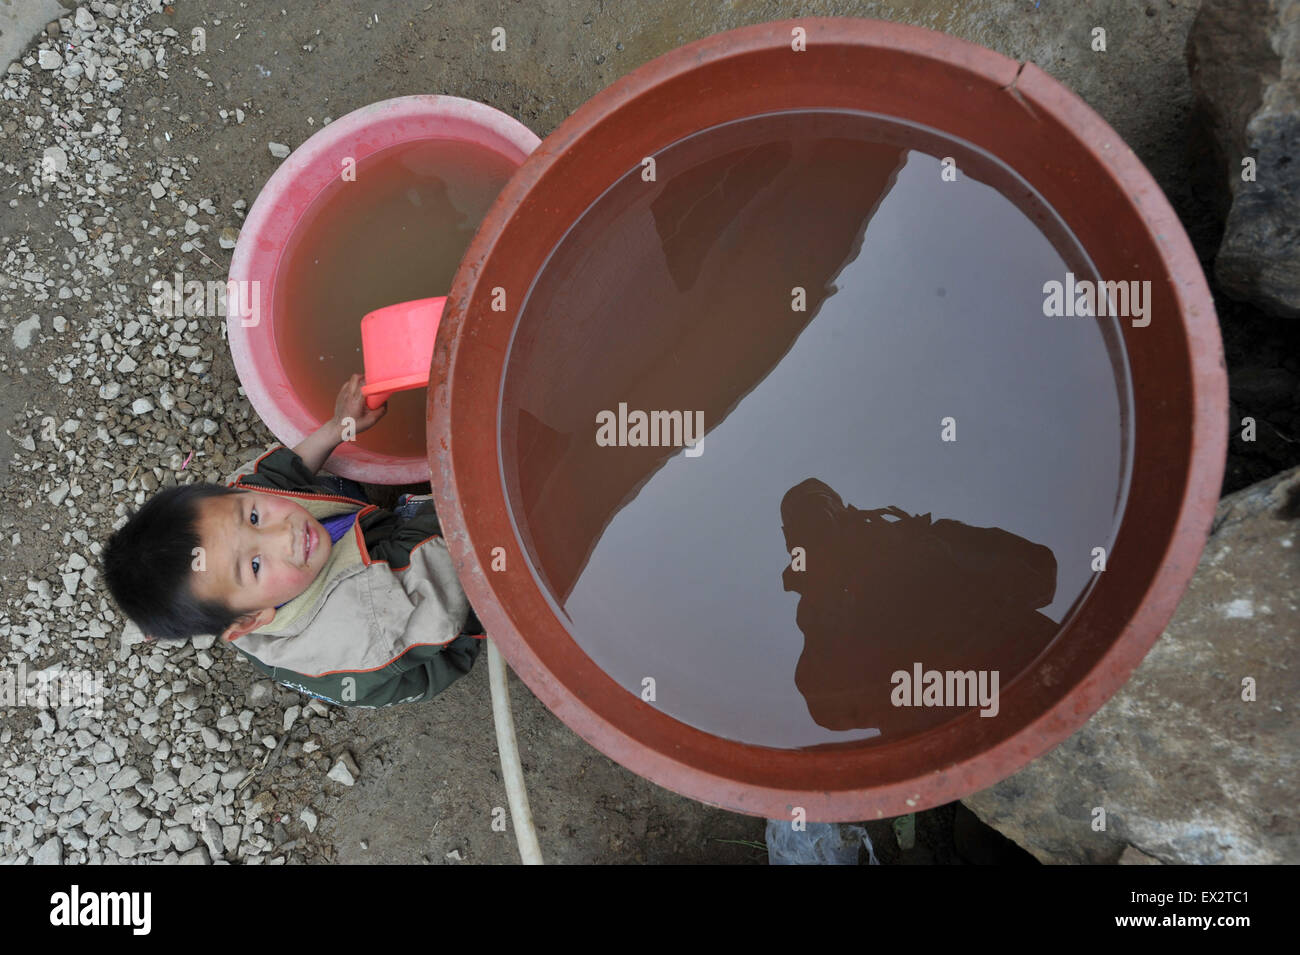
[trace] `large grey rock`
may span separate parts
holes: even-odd
[[[1128,844],[1165,863],[1300,863],[1300,647],[1300,467],[1223,498],[1199,567],[1169,626],[1126,685],[1072,737],[1007,780],[963,801],[982,819],[1047,863],[1116,863]],[[1106,830],[1092,831],[1095,806],[1105,808]],[[1244,679],[1256,682],[1256,701],[1242,701]]]
[[[1248,301],[1274,314],[1300,318],[1300,0],[1203,0],[1188,38],[1187,57],[1194,89],[1208,116],[1223,161],[1232,200],[1215,266],[1219,286],[1231,297]],[[1254,158],[1257,178],[1252,182],[1242,180],[1242,157]]]
[[[0,3],[0,72],[4,72],[13,60],[19,56],[32,38],[39,33],[46,24],[67,13],[56,0],[28,0],[21,4]]]

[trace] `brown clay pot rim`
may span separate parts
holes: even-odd
[[[683,795],[741,813],[787,819],[793,806],[804,807],[809,820],[846,821],[899,815],[943,804],[993,785],[1067,738],[1122,686],[1164,629],[1196,567],[1217,505],[1226,452],[1227,385],[1218,326],[1209,289],[1188,238],[1160,188],[1118,134],[1076,95],[1036,67],[947,35],[908,25],[854,18],[803,18],[755,25],[700,39],[645,64],[590,99],[548,136],[508,183],[480,227],[454,280],[437,341],[429,388],[428,441],[435,502],[466,593],[508,662],[543,703],[593,746],[638,774]],[[503,369],[486,367],[484,356],[504,362],[509,335],[489,329],[484,305],[492,287],[493,255],[513,219],[544,216],[543,201],[533,190],[558,161],[619,109],[693,69],[763,53],[788,52],[794,27],[806,29],[808,49],[843,46],[916,58],[916,68],[969,76],[969,88],[992,88],[1019,100],[1024,109],[1061,123],[1122,196],[1126,210],[1144,224],[1166,273],[1187,353],[1187,471],[1170,477],[1186,480],[1158,567],[1144,585],[1141,601],[1105,652],[1047,707],[1007,734],[985,733],[982,725],[961,738],[953,720],[923,739],[973,740],[968,752],[932,766],[898,747],[920,748],[915,737],[865,750],[837,747],[782,751],[721,739],[674,720],[618,687],[639,720],[615,726],[609,707],[626,705],[599,683],[614,683],[592,664],[561,673],[547,665],[532,644],[570,639],[559,620],[529,619],[526,638],[492,589],[491,547],[508,542],[484,537],[483,524],[507,505],[496,459],[486,462],[465,451],[467,431],[490,432],[496,448],[498,394]],[[513,579],[537,588],[528,573]],[[1003,690],[1004,709],[1016,688]],[[857,781],[839,784],[853,770]],[[452,433],[462,437],[460,455]],[[478,361],[461,360],[472,350]]]

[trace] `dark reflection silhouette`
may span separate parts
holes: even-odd
[[[881,728],[884,736],[907,734],[944,722],[963,710],[944,707],[893,706],[891,674],[902,669],[910,675],[918,662],[926,670],[998,671],[1009,680],[1050,642],[1059,625],[1036,610],[1052,603],[1056,588],[1057,563],[1051,549],[995,527],[974,527],[949,518],[932,521],[930,514],[910,515],[894,506],[867,511],[848,505],[826,483],[811,477],[788,490],[780,505],[787,552],[803,551],[782,573],[783,589],[801,594],[795,618],[805,640],[794,679],[814,721],[830,730]]]
[[[843,137],[764,142],[760,130],[742,125],[727,129],[709,145],[722,151],[710,156],[702,143],[687,139],[658,156],[661,183],[646,183],[638,166],[611,189],[611,198],[591,209],[587,225],[601,240],[592,246],[562,244],[529,298],[547,304],[545,311],[519,324],[502,403],[519,411],[502,419],[502,447],[509,450],[506,483],[537,567],[560,602],[568,597],[608,524],[681,447],[600,447],[595,439],[597,413],[619,408],[701,411],[706,433],[714,431],[741,401],[773,371],[834,293],[836,275],[857,256],[868,225],[905,161],[905,149]],[[788,229],[811,216],[815,209],[817,227],[792,241]],[[799,286],[807,297],[803,309],[792,309],[792,288]]]

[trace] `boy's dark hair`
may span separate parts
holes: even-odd
[[[148,500],[107,542],[101,563],[107,586],[119,608],[150,637],[178,640],[204,634],[219,634],[240,616],[219,602],[198,600],[191,589],[193,550],[201,545],[197,528],[199,500],[241,492],[236,489],[208,483],[194,483],[165,489]]]

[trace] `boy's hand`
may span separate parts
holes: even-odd
[[[366,399],[361,390],[364,383],[364,376],[354,373],[342,387],[336,400],[334,423],[341,426],[345,418],[354,419],[356,433],[364,432],[374,425],[387,413],[387,402],[376,409],[367,408]]]

